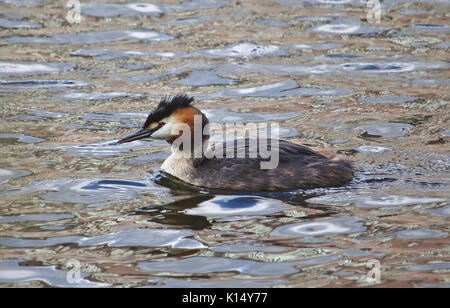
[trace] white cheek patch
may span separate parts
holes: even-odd
[[[152,138],[159,139],[165,139],[171,136],[170,131],[171,133],[171,131],[168,124],[165,125],[156,131],[151,135]]]
[[[167,123],[160,128],[151,135],[151,138],[158,139],[167,139],[174,136],[179,136],[181,135],[190,136],[191,128],[187,123],[180,122],[176,117],[169,116],[160,120],[159,123],[155,121],[156,125],[162,122]]]
[[[160,128],[151,135],[152,138],[157,139],[166,139],[173,135],[172,130],[174,125],[176,124],[173,118],[169,117],[161,120],[160,122],[165,122],[166,124]]]

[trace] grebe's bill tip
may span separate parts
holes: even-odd
[[[150,137],[157,129],[142,129],[125,137],[117,141],[117,144],[120,144],[137,140]]]

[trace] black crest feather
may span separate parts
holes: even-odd
[[[184,94],[178,94],[171,98],[167,96],[163,97],[156,108],[156,109],[151,112],[147,118],[143,126],[144,130],[150,123],[157,122],[166,117],[172,114],[176,109],[181,108],[187,107],[194,101],[194,97],[190,97]]]

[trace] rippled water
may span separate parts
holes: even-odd
[[[449,131],[449,47],[448,2],[439,0],[398,0],[381,2],[380,22],[370,22],[366,0],[250,1],[204,0],[193,1],[117,2],[82,1],[82,23],[68,23],[66,1],[0,0],[0,34],[3,40],[0,61],[0,286],[102,287],[109,286],[144,287],[361,287],[370,286],[449,287],[450,155],[448,151]],[[197,105],[213,123],[278,122],[280,137],[303,144],[332,157],[337,151],[355,161],[356,177],[347,187],[264,194],[200,190],[163,175],[158,169],[170,150],[162,141],[141,141],[117,145],[115,141],[141,126],[147,115],[163,95],[181,93],[196,95]],[[378,260],[381,271],[380,281],[367,280],[368,263]],[[80,280],[76,282],[66,279],[76,263],[80,265]]]

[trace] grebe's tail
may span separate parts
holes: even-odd
[[[345,185],[353,179],[354,175],[354,167],[352,162],[342,155],[336,155],[327,161],[323,161],[307,166],[316,169],[314,173],[314,183],[316,187],[337,187]]]

